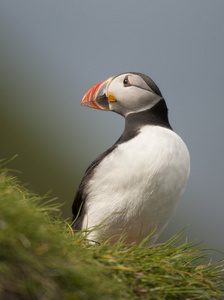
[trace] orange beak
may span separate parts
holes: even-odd
[[[84,96],[81,102],[81,105],[97,109],[104,110],[109,110],[109,101],[106,95],[107,93],[107,87],[111,80],[111,78],[107,80],[99,83],[92,87]]]

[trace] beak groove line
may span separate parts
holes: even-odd
[[[106,97],[108,85],[111,80],[111,78],[108,79],[95,85],[91,88],[88,91],[84,96],[81,102],[81,105],[101,110],[109,110],[109,103],[107,95]]]

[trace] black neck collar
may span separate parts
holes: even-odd
[[[122,135],[118,141],[117,143],[119,144],[127,141],[133,138],[137,135],[138,135],[140,128],[145,125],[153,125],[167,128],[171,130],[173,130],[172,129],[169,123],[168,116],[168,110],[165,102],[162,98],[156,105],[151,108],[147,110],[135,113],[130,113],[125,119],[125,129]]]

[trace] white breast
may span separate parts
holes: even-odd
[[[178,203],[184,191],[190,171],[190,160],[189,153],[186,146],[180,137],[172,131],[163,127],[147,125],[143,127],[138,135],[129,141],[120,145],[106,157],[102,161],[96,168],[94,174],[87,187],[87,191],[88,195],[86,203],[86,212],[83,223],[83,229],[87,227],[90,228],[102,223],[107,225],[97,232],[91,233],[92,238],[96,238],[96,234],[102,235],[107,233],[107,236],[112,236],[125,230],[127,237],[126,242],[130,243],[140,241],[155,229],[158,236],[166,225]]]

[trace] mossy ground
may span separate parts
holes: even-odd
[[[139,245],[126,246],[122,239],[117,244],[112,246],[105,242],[98,245],[90,244],[83,233],[74,233],[67,222],[58,216],[58,206],[50,201],[46,201],[46,197],[41,197],[32,193],[18,183],[16,177],[9,175],[7,170],[2,165],[0,175],[0,299],[39,299],[43,300],[56,299],[170,299],[222,299],[224,295],[223,275],[223,268],[220,263],[211,263],[208,256],[200,246],[189,243],[178,235],[163,244],[147,247],[143,243]]]

